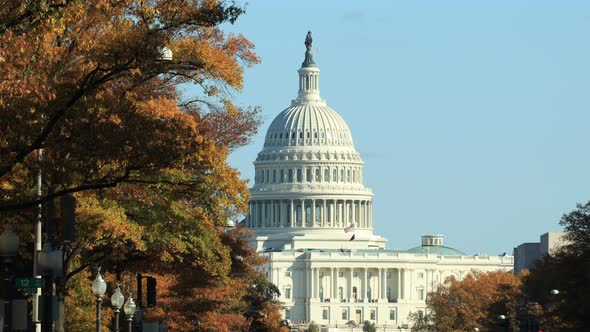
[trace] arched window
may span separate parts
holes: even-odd
[[[302,173],[302,169],[297,169],[297,182],[301,183],[303,178]]]
[[[307,182],[311,182],[312,180],[312,169],[311,167],[306,169],[306,180]]]
[[[260,173],[260,182],[263,183],[265,182],[264,174],[264,170],[261,170]]]
[[[277,181],[277,176],[276,169],[273,169],[273,181],[271,182],[276,183]]]
[[[341,169],[340,176],[340,182],[344,182],[344,169]]]
[[[270,182],[270,171],[268,168],[266,171],[266,177],[265,177],[267,182]]]
[[[358,295],[357,288],[355,285],[352,289],[352,297],[353,299],[357,299],[357,293]]]
[[[335,168],[333,171],[333,175],[332,180],[333,182],[337,182],[337,171]]]
[[[329,182],[329,169],[325,169],[324,172],[324,180],[325,182]]]
[[[306,205],[305,214],[306,212],[305,218],[307,223],[313,223],[312,216],[312,212],[311,207],[310,205]]]
[[[279,180],[282,184],[285,180],[284,175],[284,171],[282,168],[280,171],[280,178]]]
[[[301,205],[297,205],[296,212],[296,222],[297,226],[301,226],[302,224],[302,207]]]
[[[347,171],[347,182],[349,182],[350,184],[351,180],[351,172],[349,168]]]
[[[316,172],[315,179],[316,182],[320,182],[321,180],[321,170],[318,166],[318,168],[316,168]]]

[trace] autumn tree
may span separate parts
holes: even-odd
[[[590,329],[590,306],[585,295],[590,293],[590,201],[584,205],[579,204],[575,210],[561,217],[560,225],[564,227],[566,233],[565,238],[566,242],[562,247],[539,260],[531,267],[529,275],[524,280],[524,291],[531,300],[541,304],[543,312],[543,324],[547,329],[560,331],[573,330],[577,331]],[[550,290],[558,290],[558,294],[552,294]]]
[[[4,1],[0,7],[0,108],[0,211],[2,218],[16,224],[24,243],[21,258],[30,259],[33,228],[38,204],[56,204],[55,199],[71,192],[78,200],[76,240],[66,247],[66,273],[58,288],[66,295],[66,310],[78,310],[66,317],[66,328],[75,331],[87,330],[86,326],[73,320],[92,312],[92,302],[88,302],[84,285],[90,283],[90,267],[101,264],[111,287],[116,275],[128,281],[133,273],[149,271],[160,280],[161,305],[148,314],[156,318],[168,318],[174,330],[236,331],[249,329],[254,322],[269,331],[280,331],[277,303],[265,294],[259,296],[248,286],[261,277],[252,268],[260,259],[245,244],[246,230],[225,231],[226,219],[246,212],[248,192],[237,171],[226,163],[230,151],[246,143],[258,127],[259,120],[257,108],[239,108],[231,102],[233,93],[242,89],[243,69],[258,62],[251,43],[241,35],[225,34],[219,25],[234,22],[245,10],[239,4],[217,0],[192,1],[188,0],[109,1],[44,0],[40,1]],[[44,208],[44,231],[48,232],[55,221]],[[247,314],[253,306],[259,307],[265,319],[255,319]]]
[[[428,294],[426,301],[428,312],[423,316],[413,315],[414,331],[437,331],[441,332],[454,331],[471,331],[476,327],[482,330],[494,330],[498,325],[498,316],[502,314],[508,318],[514,331],[516,326],[518,310],[521,301],[520,280],[510,272],[501,271],[487,272],[472,271],[463,279],[459,281],[453,277],[448,278],[443,284],[439,285],[435,291]]]
[[[244,143],[255,129],[251,110],[237,108],[230,101],[232,91],[241,89],[243,68],[258,62],[251,43],[241,35],[225,34],[218,26],[224,22],[232,23],[245,11],[238,5],[215,0],[199,1],[178,0],[124,1],[97,0],[93,1],[47,0],[43,1],[4,1],[0,9],[0,63],[3,69],[0,75],[0,105],[3,119],[0,123],[0,211],[16,213],[30,210],[38,204],[67,193],[113,187],[122,182],[157,181],[158,171],[173,168],[205,171],[208,167],[199,160],[209,141],[230,148]],[[187,84],[197,87],[189,98],[182,95],[178,87]],[[39,173],[43,174],[43,191],[38,195],[34,180]]]

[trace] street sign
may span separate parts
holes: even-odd
[[[15,284],[16,288],[21,290],[24,293],[33,293],[37,292],[37,288],[39,288],[43,287],[43,279],[33,278],[15,278]]]

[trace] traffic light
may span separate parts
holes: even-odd
[[[156,299],[157,297],[156,288],[157,282],[156,284],[156,279],[152,277],[147,277],[147,307],[152,307],[156,305]]]

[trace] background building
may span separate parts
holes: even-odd
[[[245,223],[255,234],[249,244],[270,260],[260,269],[280,290],[284,316],[295,324],[306,324],[313,321],[330,330],[345,329],[366,320],[374,321],[380,329],[393,331],[407,325],[409,312],[426,313],[425,296],[439,283],[452,275],[459,280],[473,269],[488,271],[513,268],[512,256],[468,255],[446,246],[442,235],[422,235],[420,246],[405,250],[386,250],[386,240],[373,232],[372,204],[373,192],[363,184],[363,162],[353,143],[352,135],[345,121],[319,97],[319,69],[314,62],[311,50],[311,37],[309,33],[304,61],[299,71],[299,89],[297,98],[275,118],[267,131],[264,146],[255,160],[255,182],[252,188],[249,214]]]
[[[514,256],[514,273],[519,274],[524,269],[530,268],[533,263],[547,254],[551,253],[556,249],[565,244],[564,236],[566,232],[548,232],[540,236],[540,242],[523,243],[514,248],[513,252]]]

